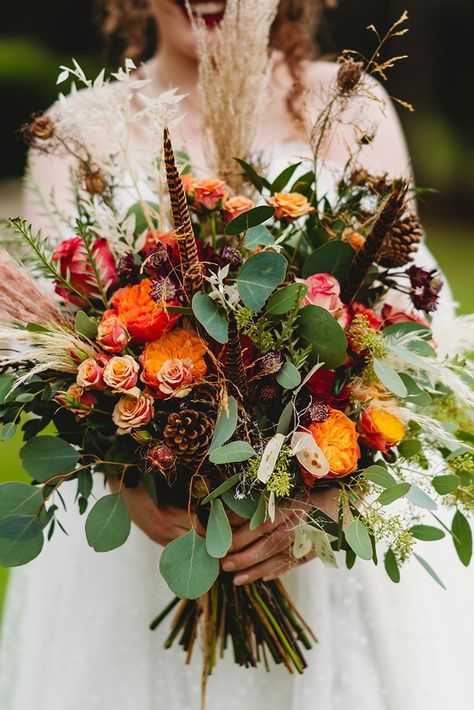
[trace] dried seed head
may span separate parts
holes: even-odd
[[[27,143],[33,143],[36,141],[46,141],[52,138],[55,132],[55,127],[53,122],[49,117],[42,115],[33,116],[30,122],[24,125],[21,130],[21,134]]]
[[[259,360],[259,364],[261,369],[262,374],[267,375],[275,374],[279,372],[283,366],[284,360],[283,355],[279,352],[274,351],[270,351]]]
[[[169,471],[174,466],[176,458],[174,454],[169,447],[164,444],[156,444],[149,449],[146,455],[147,463],[154,469],[164,472]]]
[[[339,90],[343,93],[347,93],[355,89],[362,77],[364,66],[362,62],[357,62],[352,59],[345,59],[339,69],[337,76],[337,82]]]
[[[311,423],[327,421],[330,413],[329,407],[323,402],[319,400],[312,400],[312,401],[307,411],[307,416]]]
[[[150,294],[153,300],[158,303],[168,302],[174,300],[177,295],[178,289],[177,287],[170,277],[157,277],[153,282],[150,290]]]
[[[92,195],[99,195],[103,194],[106,190],[108,186],[107,182],[102,172],[98,169],[92,169],[86,171],[84,177],[84,185],[87,192]]]
[[[239,250],[235,248],[229,246],[225,246],[222,252],[220,266],[222,268],[228,265],[233,269],[238,269],[242,265],[243,259],[241,254]]]

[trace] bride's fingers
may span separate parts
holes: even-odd
[[[270,576],[274,574],[280,575],[291,568],[292,564],[288,548],[285,551],[275,555],[257,564],[243,570],[234,576],[233,581],[234,585],[239,586],[257,581],[265,576]]]
[[[299,560],[293,559],[295,558],[290,558],[289,565],[278,567],[278,565],[262,576],[263,581],[271,581],[278,578],[291,569],[306,563],[316,558],[316,553],[312,552],[307,555],[303,558]]]
[[[273,555],[284,549],[288,549],[289,545],[294,537],[294,532],[285,525],[282,525],[264,536],[259,538],[252,544],[240,551],[229,555],[223,560],[222,565],[223,570],[230,572],[242,570],[252,566]]]

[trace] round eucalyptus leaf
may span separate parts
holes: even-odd
[[[125,543],[129,535],[131,528],[131,522],[129,514],[121,493],[115,493],[100,498],[95,504],[89,513],[86,522],[85,528],[88,544],[97,552],[106,552],[119,547]]]
[[[35,516],[39,511],[43,502],[43,498],[41,492],[37,487],[20,482],[7,482],[0,485],[0,520],[13,515],[20,515]]]
[[[258,253],[252,256],[244,263],[239,272],[236,279],[236,283],[241,299],[247,307],[256,312],[260,311],[271,294],[284,280],[288,264],[285,257],[272,251]]]
[[[363,523],[358,519],[353,519],[345,531],[345,537],[348,544],[356,555],[366,560],[372,559],[373,551],[371,539],[367,530]]]
[[[180,598],[195,599],[206,593],[213,585],[219,575],[219,560],[208,553],[205,540],[192,529],[187,533],[171,542],[162,552],[160,563],[160,572],[173,593]]]
[[[301,382],[301,376],[298,370],[291,362],[287,361],[283,365],[280,371],[276,375],[276,379],[278,383],[282,387],[287,390],[292,390],[299,386]]]
[[[307,278],[315,274],[322,273],[329,273],[336,277],[341,284],[344,282],[355,255],[354,249],[347,243],[340,240],[332,240],[315,250],[306,260],[303,266],[302,273],[303,278]]]
[[[225,229],[225,235],[237,235],[247,231],[249,229],[264,223],[274,215],[275,209],[269,205],[262,205],[253,208],[243,213],[232,220],[228,223]]]
[[[312,346],[312,361],[324,363],[326,368],[334,369],[343,365],[346,359],[347,341],[343,330],[334,317],[326,310],[317,306],[309,305],[301,309],[299,317],[299,334],[303,342]]]
[[[206,293],[198,292],[193,296],[192,303],[192,308],[194,315],[199,322],[210,336],[219,343],[224,344],[228,342],[228,321],[221,307]]]
[[[21,450],[20,455],[24,469],[36,480],[43,483],[54,476],[60,474],[66,474],[74,470],[79,460],[80,456],[79,452],[70,444],[59,437],[51,436],[37,436],[26,443]]]
[[[23,565],[35,559],[40,553],[43,547],[44,540],[42,527],[37,517],[30,515],[11,515],[0,520],[0,565],[6,567],[13,567]]]
[[[226,555],[232,544],[232,530],[224,507],[220,499],[213,499],[211,502],[211,508],[206,531],[206,549],[210,556],[216,558],[222,558]]]

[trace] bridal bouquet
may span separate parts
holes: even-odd
[[[177,638],[190,657],[196,638],[204,638],[206,677],[229,642],[238,664],[253,666],[273,660],[301,673],[306,665],[302,651],[314,638],[279,579],[236,586],[219,565],[232,546],[233,530],[246,519],[254,531],[284,510],[295,534],[288,565],[314,552],[326,566],[380,560],[390,578],[398,583],[404,562],[412,555],[442,585],[437,573],[415,550],[416,543],[451,536],[461,561],[468,565],[473,547],[467,514],[473,510],[474,471],[472,410],[474,369],[465,355],[474,345],[472,317],[457,318],[450,326],[448,347],[434,339],[430,324],[443,285],[438,273],[412,263],[423,233],[404,182],[366,173],[353,160],[341,172],[332,195],[319,189],[317,161],[291,164],[272,180],[258,165],[239,158],[225,179],[194,176],[184,152],[174,152],[167,126],[176,126],[180,97],[173,91],[152,99],[129,61],[110,84],[102,74],[91,83],[78,65],[61,71],[61,82],[72,75],[88,89],[62,98],[49,115],[35,117],[25,130],[34,149],[71,161],[70,177],[75,203],[69,212],[32,184],[51,224],[50,234],[35,233],[22,218],[9,222],[25,249],[16,249],[17,261],[1,250],[0,338],[11,348],[1,359],[0,392],[2,439],[8,439],[20,425],[25,442],[20,457],[32,484],[10,482],[0,485],[0,563],[6,566],[23,565],[36,557],[61,523],[61,484],[74,480],[88,544],[99,553],[124,545],[132,525],[121,491],[142,483],[157,504],[171,503],[189,510],[190,531],[164,548],[159,569],[176,598],[152,624],[153,629],[176,607],[167,647]],[[349,101],[367,80],[362,63],[347,55],[341,61],[333,97],[316,125],[328,125],[338,101]],[[147,149],[130,160],[128,139],[136,122],[146,120],[149,132]],[[101,474],[119,480],[119,490],[94,500],[93,477]],[[338,511],[333,518],[314,504],[314,492],[332,488]],[[453,510],[452,525],[439,510],[447,505]]]

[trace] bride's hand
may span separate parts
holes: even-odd
[[[297,561],[290,553],[297,527],[311,509],[315,506],[326,512],[333,518],[337,519],[338,492],[334,489],[327,489],[321,492],[311,493],[304,498],[281,505],[277,510],[274,522],[268,521],[252,531],[248,522],[234,531],[233,542],[230,552],[223,560],[222,567],[224,571],[235,572],[234,584],[239,585],[250,583],[260,579],[269,580],[277,578],[293,567],[313,559],[316,555],[312,553]]]
[[[122,488],[121,492],[132,520],[151,540],[163,546],[186,533],[191,527],[191,522],[188,511],[170,506],[157,506],[152,499],[143,484],[139,483],[136,488]],[[120,492],[120,482],[117,477],[111,476],[108,479],[108,485],[113,492]]]

